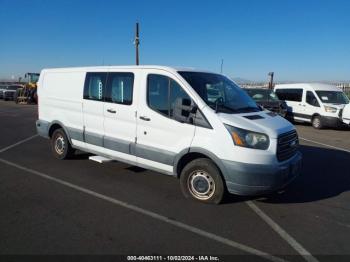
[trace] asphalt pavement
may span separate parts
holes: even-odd
[[[227,197],[224,204],[218,206],[201,204],[184,198],[181,193],[178,179],[118,162],[101,164],[88,160],[89,155],[80,151],[74,159],[62,161],[55,159],[51,154],[48,140],[36,136],[35,123],[37,116],[37,107],[33,105],[18,105],[0,100],[0,255],[90,255],[112,255],[111,259],[116,261],[114,255],[124,255],[126,261],[128,255],[153,255],[147,259],[175,260],[176,257],[162,257],[167,255],[216,255],[220,261],[244,260],[279,261],[350,261],[350,129],[331,130],[316,130],[308,125],[296,125],[301,143],[300,149],[303,154],[302,174],[284,192],[256,198],[232,196]],[[194,260],[202,260],[197,256]]]

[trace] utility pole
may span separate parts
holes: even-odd
[[[270,77],[269,84],[268,88],[271,89],[273,89],[273,84],[274,76],[274,72],[269,72],[268,75]]]
[[[139,46],[140,42],[139,35],[139,24],[137,21],[136,26],[136,30],[134,43],[136,50],[136,65],[139,65]]]
[[[223,71],[223,67],[224,59],[221,59],[221,67],[220,72],[222,75]]]

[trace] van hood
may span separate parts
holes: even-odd
[[[234,114],[218,113],[220,120],[225,124],[236,127],[246,129],[251,131],[263,133],[267,134],[270,138],[277,138],[281,134],[291,131],[295,129],[293,125],[288,121],[275,113],[267,111],[262,111],[260,112]]]

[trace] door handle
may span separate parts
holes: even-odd
[[[116,110],[112,109],[107,109],[107,112],[115,114],[116,112]]]
[[[150,121],[151,119],[145,116],[140,116],[139,118],[142,120],[146,121]]]

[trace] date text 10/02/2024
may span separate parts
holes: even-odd
[[[154,256],[153,255],[149,256],[127,256],[127,260],[130,261],[220,261],[219,257],[215,256],[202,255],[192,256],[164,256],[158,255]]]

